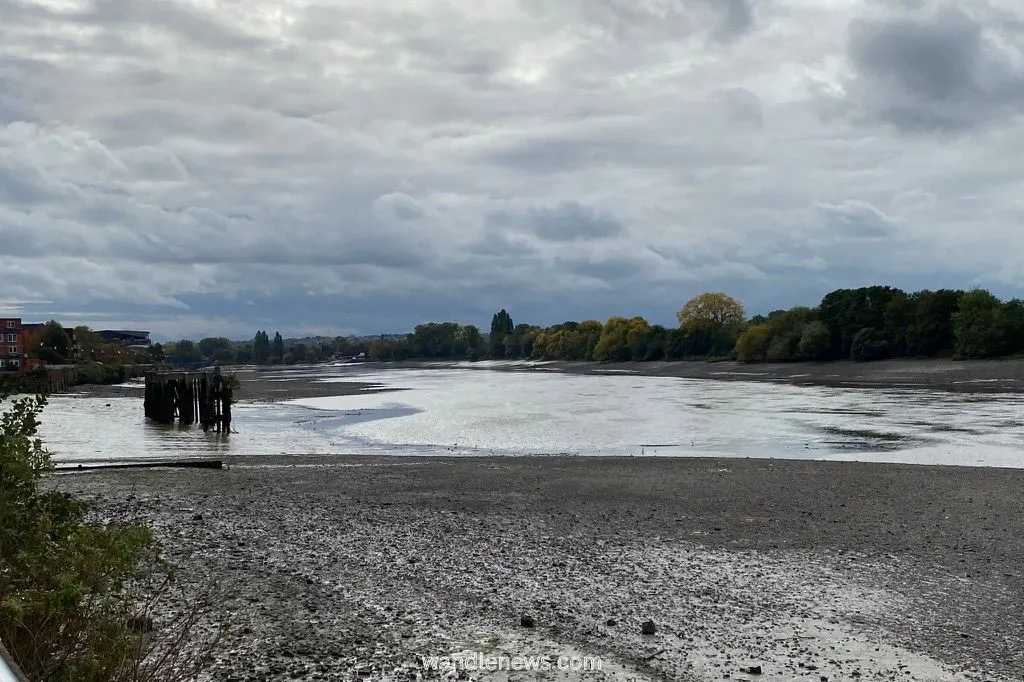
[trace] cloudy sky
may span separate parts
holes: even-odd
[[[214,334],[245,339],[261,327],[291,335],[406,331],[421,321],[447,319],[486,326],[496,308],[507,307],[517,323],[641,314],[666,325],[689,295],[723,289],[743,301],[750,313],[816,302],[830,289],[876,283],[922,288],[986,286],[1005,297],[1024,295],[1024,10],[1020,0],[480,0],[0,0],[0,308],[34,319],[151,329],[158,338]]]

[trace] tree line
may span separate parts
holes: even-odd
[[[313,363],[333,358],[361,356],[378,362],[423,359],[514,359],[591,361],[734,360],[745,362],[788,362],[850,359],[860,361],[913,357],[992,358],[1024,353],[1024,302],[1017,299],[1004,302],[986,290],[926,290],[908,293],[892,286],[873,286],[829,292],[816,307],[800,306],[747,318],[742,303],[722,292],[707,292],[694,297],[678,311],[676,327],[652,324],[642,317],[614,317],[604,322],[596,320],[569,321],[546,327],[515,322],[504,308],[493,315],[488,333],[472,325],[449,322],[421,323],[410,334],[363,338],[343,337],[294,343],[260,330],[250,342],[233,342],[223,337],[181,342],[168,346],[167,355],[172,362],[280,364]]]

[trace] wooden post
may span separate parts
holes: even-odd
[[[218,368],[211,373],[203,372],[145,372],[144,414],[147,418],[163,423],[172,424],[176,420],[183,425],[190,425],[198,422],[205,431],[212,426],[218,432],[230,432],[232,393],[228,377],[222,376]]]

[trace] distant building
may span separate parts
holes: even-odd
[[[121,330],[100,330],[96,332],[100,337],[104,343],[113,343],[128,347],[147,347],[151,346],[150,331]]]
[[[31,356],[27,351],[25,340],[25,330],[22,324],[21,318],[0,318],[0,372],[19,372],[33,369],[41,364],[38,358]]]
[[[25,357],[22,323],[20,318],[0,318],[0,371],[22,371]]]

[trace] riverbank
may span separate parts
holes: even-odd
[[[128,470],[67,474],[54,479],[60,487],[94,500],[101,515],[137,514],[150,523],[192,582],[214,577],[237,592],[219,612],[230,628],[210,675],[213,680],[341,679],[416,678],[418,657],[471,650],[510,655],[600,655],[605,679],[966,680],[1017,679],[1024,666],[1024,538],[1024,471],[805,461],[551,457],[487,458],[310,457],[236,459],[226,471]],[[555,675],[517,674],[487,679],[552,679]],[[641,622],[652,619],[657,633],[642,635]],[[520,625],[523,614],[535,621],[533,628]],[[743,671],[761,665],[762,676]]]

